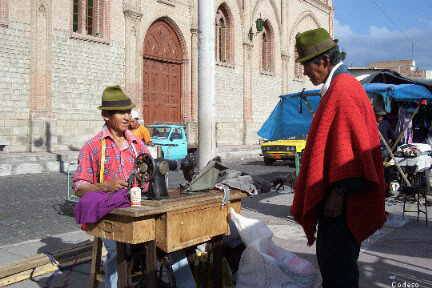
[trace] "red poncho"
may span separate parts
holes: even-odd
[[[361,177],[369,183],[364,191],[346,194],[345,209],[347,225],[357,241],[359,243],[365,239],[383,225],[385,221],[384,194],[384,179],[379,136],[375,117],[372,106],[361,84],[349,74],[343,73],[334,77],[328,90],[322,99],[313,119],[307,140],[307,144],[302,158],[301,169],[294,188],[295,193],[291,212],[297,222],[302,225],[310,246],[315,240],[315,235],[317,220],[322,210],[323,201],[333,183],[348,178]]]

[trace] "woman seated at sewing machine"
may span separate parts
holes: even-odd
[[[128,96],[127,97],[119,86],[112,86],[105,89],[102,96],[102,105],[97,108],[103,112],[101,113],[105,124],[101,131],[99,132],[84,145],[80,151],[78,162],[78,166],[73,179],[75,194],[81,197],[86,193],[92,191],[103,191],[109,193],[128,187],[128,177],[133,172],[136,157],[143,153],[149,154],[149,153],[143,142],[137,139],[128,129],[131,116],[131,109],[135,106]],[[108,252],[105,264],[105,287],[117,287],[116,254],[116,242],[112,240],[108,240],[104,239],[103,242]]]

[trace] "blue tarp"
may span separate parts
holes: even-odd
[[[289,94],[280,96],[280,100],[269,117],[258,132],[258,135],[263,138],[269,140],[286,139],[296,137],[302,138],[306,135],[312,119],[312,115],[316,110],[320,101],[319,90],[313,90],[309,91]]]
[[[379,101],[383,101],[386,112],[391,112],[391,101],[402,102],[417,102],[424,99],[431,100],[432,98],[432,93],[425,87],[420,85],[412,84],[403,84],[397,85],[393,84],[373,83],[363,85],[370,98],[372,98],[375,104],[377,97],[380,97]]]
[[[269,140],[273,140],[294,138],[303,138],[308,132],[312,119],[312,113],[315,112],[320,101],[319,90],[308,91],[289,94],[280,96],[280,100],[269,117],[264,123],[258,132],[259,137]],[[414,84],[402,84],[398,85],[378,83],[363,84],[370,98],[376,101],[378,96],[384,100],[386,111],[390,112],[391,106],[391,101],[404,102],[415,102],[425,99],[432,100],[432,94],[428,89],[423,86]]]

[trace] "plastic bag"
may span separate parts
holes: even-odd
[[[272,287],[301,288],[313,287],[317,278],[317,271],[309,261],[299,257],[293,253],[276,245],[272,240],[273,233],[264,223],[258,220],[245,217],[230,209],[230,218],[236,227],[242,240],[245,244],[246,248],[242,255],[237,273],[237,282],[236,287],[240,288],[247,287],[257,287],[268,288]]]
[[[272,239],[273,235],[272,231],[262,222],[256,219],[248,218],[236,213],[234,209],[230,207],[230,219],[234,224],[239,234],[241,239],[246,246],[250,245],[254,242],[265,238]]]

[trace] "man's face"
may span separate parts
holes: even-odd
[[[110,113],[103,116],[104,119],[108,127],[118,132],[124,133],[129,127],[129,124],[131,115],[130,114],[131,110],[125,110],[123,111],[113,111]]]
[[[132,118],[130,121],[130,129],[135,129],[139,127],[139,124],[138,119],[136,119]]]
[[[307,76],[314,85],[318,85],[324,83],[327,78],[329,74],[331,69],[329,69],[328,61],[324,60],[320,60],[317,64],[311,61],[309,61],[303,64],[304,68],[304,75]]]
[[[381,115],[376,115],[376,119],[378,123],[381,123],[383,121],[384,117]]]

